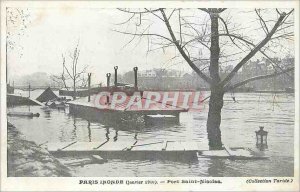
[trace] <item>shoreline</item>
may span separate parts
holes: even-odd
[[[44,149],[39,146],[34,142],[24,139],[22,134],[17,130],[15,126],[8,122],[7,123],[7,145],[8,143],[7,152],[7,173],[8,177],[72,177],[71,170],[60,162],[52,155],[45,149]]]

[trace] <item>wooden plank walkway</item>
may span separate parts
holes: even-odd
[[[70,155],[79,156],[83,154],[95,155],[96,154],[102,156],[100,157],[109,158],[113,157],[129,159],[142,158],[142,159],[147,158],[153,159],[160,158],[171,158],[175,160],[182,160],[184,161],[193,159],[204,158],[221,158],[237,160],[242,160],[253,159],[251,160],[267,159],[268,157],[262,154],[253,151],[247,148],[232,148],[226,147],[222,150],[209,150],[208,145],[204,143],[199,142],[169,141],[159,141],[155,142],[151,141],[138,141],[133,139],[128,141],[112,141],[112,140],[100,142],[70,142],[50,143],[46,143],[41,146],[47,149],[51,153],[62,155]]]
[[[115,141],[92,142],[69,142],[47,143],[41,145],[46,148],[50,152],[95,152],[108,151],[112,152],[127,151],[138,151],[142,152],[157,151],[183,151],[181,152],[188,151],[201,151],[208,150],[207,144],[194,142],[188,142],[162,141],[152,142],[132,140],[130,141],[121,141],[113,142]]]

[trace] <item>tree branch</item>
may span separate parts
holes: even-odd
[[[154,13],[156,12],[152,12],[152,11],[145,8],[145,10],[152,14],[158,18],[162,21],[164,20],[159,16],[156,14]],[[141,15],[141,14],[140,13],[140,15]]]
[[[163,16],[164,20],[165,23],[172,39],[178,50],[181,54],[183,57],[194,71],[204,80],[209,84],[213,83],[212,82],[212,79],[206,75],[202,72],[200,70],[190,59],[186,54],[183,49],[179,44],[174,34],[167,17],[163,9],[160,9],[161,12]]]
[[[73,77],[66,66],[64,62],[63,65],[63,67],[66,69],[67,73],[72,80],[73,78]]]
[[[136,14],[134,12],[131,17],[125,21],[120,23],[116,23],[115,25],[122,25],[130,21]]]
[[[222,17],[218,16],[219,20],[220,19],[224,26],[227,34],[230,34],[226,23],[224,19]],[[229,36],[230,39],[233,44],[241,50],[244,51],[240,46],[235,43],[233,37],[231,36]]]
[[[164,36],[157,34],[142,33],[142,34],[135,33],[123,32],[125,31],[111,30],[122,34],[134,35],[139,36],[156,36],[167,40],[171,42],[174,42],[172,40]]]
[[[147,13],[151,13],[161,10],[159,9],[150,10],[142,11],[131,11],[119,8],[116,8],[119,10],[123,12],[130,13],[140,14]]]
[[[266,34],[266,36],[269,32],[268,28],[266,23],[260,14],[259,10],[255,9],[255,11],[257,15],[259,18],[262,28]]]
[[[277,73],[277,72],[270,74],[258,76],[250,78],[235,84],[231,86],[227,86],[223,89],[226,91],[232,90],[236,88],[244,85],[250,82],[258,80],[265,79],[281,75],[283,74],[294,70],[294,67],[287,69],[282,71],[282,72]]]
[[[243,41],[248,44],[254,47],[256,46],[251,42],[241,37],[234,34],[219,34],[219,36],[227,36],[235,38],[241,41]],[[270,58],[265,52],[266,51],[264,51],[260,49],[259,52],[263,55],[270,61],[273,66],[274,69],[276,70],[274,66],[275,65],[282,71],[284,70]],[[290,77],[291,81],[293,78],[287,73],[286,74]]]
[[[169,16],[168,19],[169,21],[175,11],[177,10],[175,9],[173,9],[173,10]]]
[[[181,30],[179,31],[180,39],[180,46],[182,43],[182,30],[181,17],[180,8],[178,12],[179,28]]]
[[[262,41],[245,57],[239,62],[231,72],[224,80],[219,83],[220,86],[224,87],[234,76],[241,67],[246,63],[266,44],[268,43],[274,33],[276,32],[277,28],[278,28],[285,17],[286,15],[286,13],[282,13],[272,29]]]

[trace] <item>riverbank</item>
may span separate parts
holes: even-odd
[[[27,141],[19,131],[10,123],[8,123],[8,146],[7,150],[8,160],[8,176],[11,177],[61,177],[72,176],[70,169],[61,163],[53,156],[46,150],[40,147],[35,143],[31,141]]]

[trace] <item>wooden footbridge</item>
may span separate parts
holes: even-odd
[[[159,141],[155,142],[151,141],[141,141],[132,139],[131,141],[114,141],[108,140],[101,142],[79,142],[75,141],[54,143],[47,143],[40,145],[56,156],[72,156],[76,157],[84,155],[98,155],[105,159],[111,159],[113,158],[129,160],[151,160],[164,159],[188,162],[197,160],[200,158],[217,158],[240,159],[265,159],[266,157],[246,148],[230,148],[226,147],[222,150],[209,150],[208,145],[203,142],[196,142],[192,141],[188,142],[182,141]]]
[[[108,159],[113,158],[128,159],[164,159],[187,160],[193,160],[197,159],[197,152],[201,150],[208,150],[207,144],[194,142],[186,142],[164,141],[139,141],[135,140],[127,141],[114,141],[108,140],[101,142],[76,142],[46,143],[41,146],[45,148],[51,153],[58,156],[67,156],[90,155],[99,155],[103,158]]]

